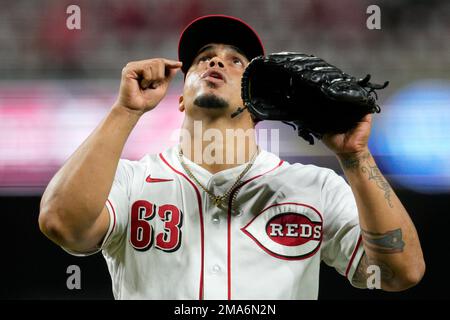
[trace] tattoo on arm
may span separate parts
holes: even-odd
[[[382,281],[387,282],[394,278],[394,274],[393,270],[389,268],[386,264],[376,259],[370,258],[364,253],[352,278],[353,284],[359,287],[367,287],[367,278],[371,275],[368,271],[368,267],[372,265],[376,265],[380,268],[381,274],[380,276]]]
[[[369,180],[373,180],[380,189],[384,191],[384,197],[388,203],[389,207],[393,208],[392,199],[391,201],[392,190],[389,184],[384,178],[376,164],[372,166],[368,163],[367,162],[367,166],[362,166],[361,171],[368,174],[368,178]]]
[[[362,162],[365,161],[370,158],[370,154],[371,153],[367,152],[360,156],[348,155],[341,156],[341,160],[342,166],[346,169],[355,169],[359,168]]]
[[[377,233],[371,232],[361,229],[361,233],[364,244],[364,248],[378,254],[391,254],[404,252],[403,251],[405,244],[402,238],[402,230],[400,228],[384,233]],[[368,277],[371,275],[368,271],[368,267],[372,265],[379,266],[381,273],[381,281],[388,282],[394,278],[394,272],[387,264],[376,258],[370,257],[365,253],[364,253],[354,274],[352,280],[354,284],[360,287],[366,287]]]
[[[369,260],[366,254],[364,253],[360,260],[360,261],[356,270],[352,278],[352,280],[353,284],[359,287],[366,287],[367,285],[367,280],[369,275],[367,271],[369,266],[370,266]]]
[[[361,168],[361,172],[368,174],[368,179],[374,181],[378,188],[384,191],[384,197],[388,203],[389,207],[394,208],[391,197],[393,192],[389,184],[383,176],[376,164],[371,165],[369,161],[371,155],[370,152],[367,152],[359,156],[353,155],[343,155],[339,158],[344,169],[349,169],[353,170]]]
[[[403,251],[405,244],[402,238],[402,231],[400,228],[384,233],[375,233],[364,230],[361,230],[362,237],[366,248],[377,253],[387,254],[398,253],[404,252]]]

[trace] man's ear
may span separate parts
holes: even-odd
[[[179,110],[180,112],[184,112],[185,111],[184,100],[184,99],[182,95],[180,95],[179,100]]]

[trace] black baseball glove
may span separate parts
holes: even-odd
[[[358,79],[343,72],[338,68],[315,56],[298,53],[281,52],[254,58],[247,67],[242,77],[242,96],[245,106],[256,120],[278,120],[294,126],[298,130],[298,134],[310,143],[314,143],[313,135],[320,140],[325,133],[344,133],[354,127],[367,113],[381,112],[376,102],[377,96],[375,90],[382,89],[388,86],[388,81],[382,85],[370,83],[370,74],[363,79]],[[244,109],[239,109],[232,116],[239,114]]]

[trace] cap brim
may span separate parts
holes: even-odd
[[[260,55],[264,55],[264,48],[256,31],[243,21],[234,17],[223,15],[208,15],[196,19],[187,26],[182,33],[179,41],[178,52],[179,60],[183,62],[182,71],[187,73],[199,50],[208,43],[221,43],[235,46],[242,51],[249,60]]]

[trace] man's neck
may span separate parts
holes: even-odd
[[[182,126],[180,137],[180,143],[184,156],[213,174],[224,170],[238,166],[244,163],[249,162],[257,150],[256,138],[253,124],[243,119],[236,118],[232,119],[221,118],[195,120],[186,116]]]

